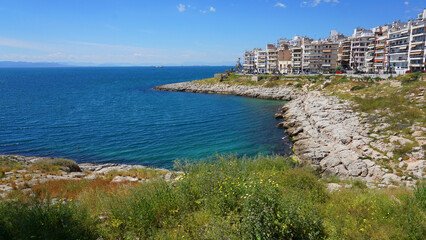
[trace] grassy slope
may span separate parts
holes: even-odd
[[[385,190],[368,189],[361,183],[352,183],[353,187],[332,193],[326,192],[324,180],[320,180],[309,168],[296,166],[291,160],[281,157],[239,158],[232,156],[218,156],[205,162],[194,164],[177,163],[176,167],[186,173],[175,182],[168,182],[157,180],[136,184],[111,184],[104,180],[95,180],[51,182],[43,185],[47,192],[39,193],[33,198],[24,197],[17,201],[5,201],[0,203],[0,239],[28,239],[32,236],[37,239],[96,239],[99,235],[106,239],[305,239],[421,239],[426,234],[425,195],[425,185],[419,185],[415,192],[401,188]],[[58,201],[50,201],[49,189],[57,189],[59,185],[63,190],[62,195],[56,190],[51,193],[57,196],[63,195]]]

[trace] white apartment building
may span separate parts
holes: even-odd
[[[244,56],[243,71],[245,73],[252,73],[254,72],[255,62],[255,50],[251,50],[253,51],[246,51]]]
[[[264,50],[260,49],[256,49],[254,58],[255,60],[254,73],[262,74],[266,74],[267,72],[267,52]]]
[[[292,58],[292,63],[293,73],[301,73],[302,71],[302,47],[298,46],[293,46],[291,50],[292,55],[291,60]]]
[[[412,71],[420,70],[424,71],[426,66],[426,59],[425,61],[426,49],[426,8],[424,11],[418,15],[418,18],[412,22],[410,34],[409,55],[408,57],[409,61],[409,69]]]
[[[393,25],[390,30],[387,44],[388,44],[388,52],[389,56],[390,66],[397,74],[405,74],[405,72],[409,70],[409,61],[408,57],[410,40],[411,22],[402,26],[397,25]]]
[[[351,42],[351,53],[350,64],[352,68],[352,69],[357,70],[367,71],[366,56],[366,55],[368,51],[368,47],[372,42],[374,38],[374,35],[372,30],[367,30],[363,28],[356,28],[353,34],[350,38]]]

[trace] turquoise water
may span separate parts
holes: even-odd
[[[12,154],[60,157],[64,157],[83,162],[113,162],[148,165],[158,167],[171,167],[176,158],[193,160],[216,154],[231,153],[244,154],[252,156],[259,153],[272,154],[286,154],[291,150],[288,141],[282,139],[285,135],[282,130],[276,128],[277,121],[273,116],[285,102],[252,99],[243,97],[175,92],[164,92],[153,90],[155,86],[169,83],[187,81],[210,77],[215,73],[224,71],[227,67],[167,67],[159,69],[146,67],[136,67],[118,68],[56,68],[34,69],[0,69],[0,154]]]

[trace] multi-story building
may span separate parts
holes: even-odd
[[[409,60],[408,58],[410,39],[411,23],[408,23],[401,26],[401,24],[393,24],[389,31],[389,36],[387,41],[389,58],[390,67],[398,74],[403,74],[409,70]]]
[[[339,65],[338,56],[339,52],[340,44],[339,42],[324,41],[320,43],[321,51],[322,49],[321,64],[321,71],[325,71],[336,70]]]
[[[292,72],[295,73],[301,73],[302,71],[302,47],[300,46],[295,46],[291,48],[292,58]]]
[[[262,74],[266,74],[267,72],[267,52],[264,50],[260,49],[256,49],[255,54],[255,62],[254,73]]]
[[[352,68],[352,69],[366,71],[367,69],[366,59],[366,55],[368,51],[368,46],[372,43],[374,35],[372,30],[368,30],[363,28],[356,28],[353,34],[350,38],[351,42],[351,53],[350,64]]]
[[[290,47],[288,42],[280,41],[282,42],[277,42],[279,43],[278,48],[278,58],[279,72],[283,74],[291,73],[292,69],[291,52]]]
[[[278,58],[278,51],[275,45],[273,44],[267,44],[267,50],[266,48],[267,58],[267,73],[279,73]]]
[[[246,73],[254,73],[255,63],[255,50],[251,50],[253,51],[246,51],[244,56],[243,71]]]
[[[408,57],[409,61],[409,69],[412,71],[422,70],[423,71],[425,70],[426,58],[425,60],[426,50],[426,9],[421,13],[419,14],[417,19],[412,22],[410,34],[409,55]]]
[[[305,73],[310,73],[310,63],[312,48],[312,41],[309,39],[305,39],[302,44],[303,48],[302,61],[302,72]]]
[[[346,69],[344,70],[350,69],[351,55],[351,41],[349,38],[342,42],[342,48],[341,63],[342,69]]]
[[[386,36],[382,36],[376,39],[374,54],[375,54],[374,61],[374,71],[378,73],[383,73],[388,70],[387,67],[388,63],[387,62],[387,34]]]

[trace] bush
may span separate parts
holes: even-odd
[[[54,158],[50,159],[44,158],[45,159],[38,160],[34,165],[40,168],[45,171],[55,171],[59,169],[62,169],[71,172],[81,172],[81,170],[79,166],[75,161],[67,159],[59,158]]]
[[[326,82],[323,86],[322,88],[324,89],[331,85],[331,83],[330,82]]]
[[[364,84],[360,84],[360,85],[352,87],[350,90],[351,91],[355,91],[360,90],[365,88],[367,86]]]
[[[89,239],[97,239],[99,236],[98,227],[94,218],[90,216],[88,211],[83,207],[70,202],[60,202],[56,204],[37,202],[18,202],[11,201],[7,202],[0,202],[0,239]]]

